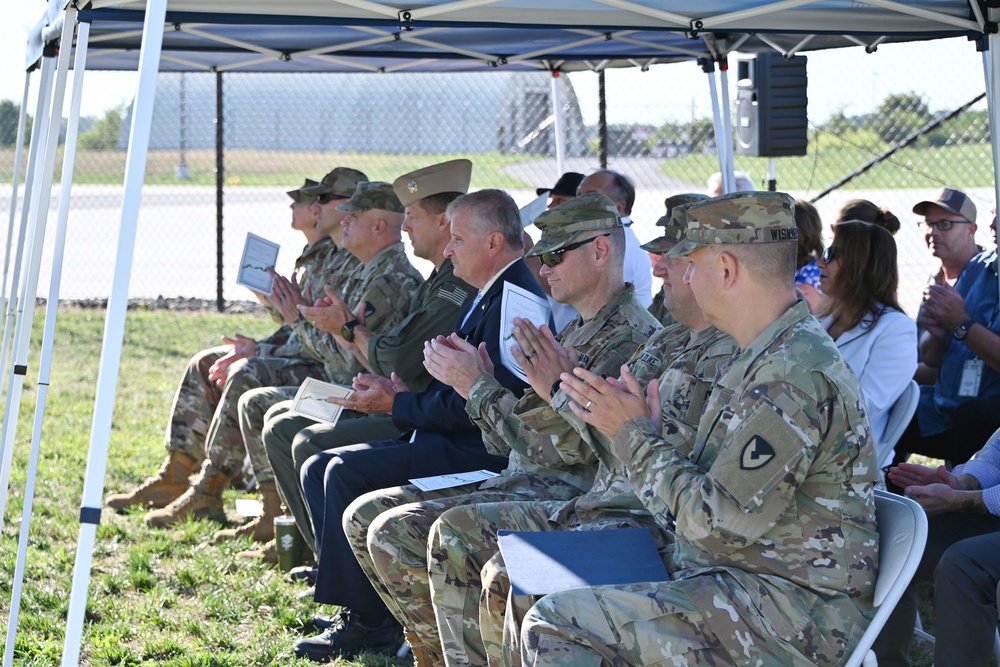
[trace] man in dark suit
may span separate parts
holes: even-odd
[[[434,379],[423,392],[410,392],[394,374],[391,378],[363,374],[355,382],[356,394],[339,402],[347,408],[370,414],[390,414],[395,425],[405,434],[402,438],[348,446],[316,454],[302,468],[302,485],[320,550],[315,597],[316,602],[340,605],[343,610],[323,634],[298,642],[295,653],[321,662],[336,656],[349,656],[364,650],[386,651],[397,648],[402,632],[359,567],[342,529],[342,515],[347,506],[361,494],[377,489],[405,484],[412,478],[481,469],[502,470],[507,460],[487,453],[482,443],[482,432],[465,413],[465,400],[449,386]],[[485,190],[458,197],[447,209],[452,238],[443,254],[452,260],[455,275],[480,290],[469,307],[460,312],[455,331],[473,345],[485,344],[499,382],[520,396],[527,385],[502,364],[500,354],[501,305],[504,283],[508,282],[544,298],[544,293],[523,259],[522,233],[518,208],[510,196],[499,190]]]

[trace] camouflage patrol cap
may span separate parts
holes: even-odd
[[[297,203],[310,203],[315,200],[315,196],[310,196],[303,193],[303,189],[311,188],[319,185],[319,182],[308,178],[306,178],[303,185],[298,189],[287,191],[288,196],[292,198]]]
[[[533,222],[542,232],[542,237],[526,255],[535,256],[556,250],[570,243],[582,232],[620,228],[623,226],[614,203],[610,198],[596,192],[578,197],[542,213]]]
[[[707,195],[692,193],[684,193],[668,197],[665,201],[666,214],[657,221],[655,225],[664,227],[663,235],[641,246],[642,249],[655,254],[664,254],[683,238],[687,225],[687,217],[680,209],[690,204],[709,199]]]
[[[471,182],[472,162],[466,159],[458,159],[430,166],[410,172],[396,179],[392,185],[395,194],[404,207],[408,206],[422,199],[438,194],[453,192],[463,194],[467,193]]]
[[[362,172],[351,168],[337,167],[323,177],[319,184],[308,188],[301,188],[304,195],[312,197],[317,197],[321,195],[332,195],[336,197],[347,198],[351,197],[360,182],[368,181],[368,177]]]
[[[670,258],[687,255],[701,247],[713,244],[733,245],[797,241],[798,231],[794,221],[794,200],[788,193],[751,191],[729,194],[688,205],[685,212],[688,220],[685,238],[667,253]]]
[[[372,182],[364,181],[359,183],[356,190],[351,198],[337,206],[337,210],[348,213],[357,213],[375,209],[383,210],[395,213],[404,213],[404,207],[393,191],[393,186],[386,182]]]

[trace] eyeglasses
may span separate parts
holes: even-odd
[[[562,248],[553,251],[542,253],[538,256],[542,264],[549,267],[553,267],[562,262],[562,255],[566,252],[583,246],[593,241],[598,238],[611,236],[609,232],[601,235],[567,245]]]
[[[348,199],[348,197],[344,197],[340,195],[326,193],[328,194],[321,194],[317,196],[315,201],[319,204],[323,205],[328,203],[332,201]]]
[[[941,231],[948,231],[955,224],[972,224],[966,220],[950,220],[928,221],[924,220],[921,224],[922,224],[929,228],[935,228]]]
[[[835,259],[837,255],[837,251],[835,246],[829,246],[824,249],[821,258],[824,264],[828,264]]]

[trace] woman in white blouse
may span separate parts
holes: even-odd
[[[913,376],[917,365],[917,335],[915,322],[902,311],[895,296],[898,284],[897,251],[893,236],[885,228],[852,219],[834,226],[834,239],[817,263],[821,271],[821,284],[826,298],[816,314],[859,379],[875,441],[878,466],[889,465],[892,460],[892,450],[882,445],[890,408],[905,389]]]

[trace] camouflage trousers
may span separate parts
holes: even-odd
[[[168,452],[181,451],[200,463],[205,457],[205,442],[209,428],[222,395],[222,388],[209,380],[208,375],[211,366],[219,359],[231,351],[231,346],[221,346],[204,350],[195,355],[189,360],[187,368],[176,392],[171,411],[171,418],[167,428],[165,445]]]
[[[240,428],[238,408],[240,398],[249,390],[261,387],[277,387],[299,385],[308,377],[325,377],[322,366],[316,362],[302,359],[269,357],[250,357],[234,363],[231,367],[206,436],[205,454],[215,469],[232,478],[241,473],[247,452]]]
[[[499,502],[517,495],[508,491],[479,491],[477,484],[425,492],[412,485],[383,489],[360,496],[344,513],[344,528],[349,542],[363,570],[390,611],[408,632],[419,638],[420,642],[439,653],[441,649],[431,602],[427,565],[427,542],[432,524],[443,512],[452,507],[481,502]]]
[[[298,390],[298,387],[261,387],[246,391],[238,400],[238,414],[241,434],[253,471],[258,483],[275,481],[274,473],[268,459],[263,440],[263,430],[266,416],[271,408],[281,404],[270,417],[275,417],[291,408],[291,402]]]
[[[632,527],[649,527],[658,546],[662,548],[672,541],[671,536],[655,525],[651,518],[614,515],[581,523],[574,514],[568,516],[566,527],[551,521],[553,514],[565,507],[565,501],[540,501],[536,502],[508,502],[455,508],[443,514],[432,529],[428,546],[430,558],[429,569],[435,615],[449,665],[483,665],[520,664],[520,622],[537,597],[512,595],[496,537],[498,530],[542,531],[563,530],[599,530]],[[478,619],[478,628],[474,628],[468,619]],[[465,619],[461,626],[454,619]]]
[[[811,622],[808,616],[796,618],[795,623],[804,626],[794,637],[782,637],[776,628],[794,619],[778,617],[792,610],[772,608],[767,618],[757,609],[741,584],[723,570],[672,581],[572,589],[545,596],[526,613],[521,628],[521,659],[528,666],[649,665],[754,665],[781,666],[834,665],[843,663],[843,640],[850,637],[855,644],[864,626],[859,627],[856,619],[845,626],[838,625],[840,611],[807,610],[828,617],[819,623]],[[813,655],[808,659],[801,651],[805,644]],[[827,660],[816,660],[816,655],[832,656]],[[840,642],[841,650],[828,651]]]
[[[543,531],[556,529],[548,518],[565,504],[564,500],[484,503],[468,506],[454,507],[443,513],[431,528],[427,543],[428,569],[433,610],[446,662],[449,667],[471,665],[479,666],[488,664],[488,652],[499,653],[499,645],[488,647],[484,643],[502,644],[502,628],[481,627],[480,604],[483,588],[481,570],[498,551],[497,534],[499,530],[528,530]],[[489,641],[482,631],[490,634]]]
[[[290,413],[291,401],[277,403],[267,410],[263,418],[262,442],[270,469],[281,499],[292,515],[308,546],[317,554],[317,548],[310,515],[302,494],[300,478],[300,471],[304,463],[313,455],[329,449],[371,441],[400,437],[400,430],[393,425],[391,415],[368,415],[344,409],[336,427],[318,423],[304,416]]]

